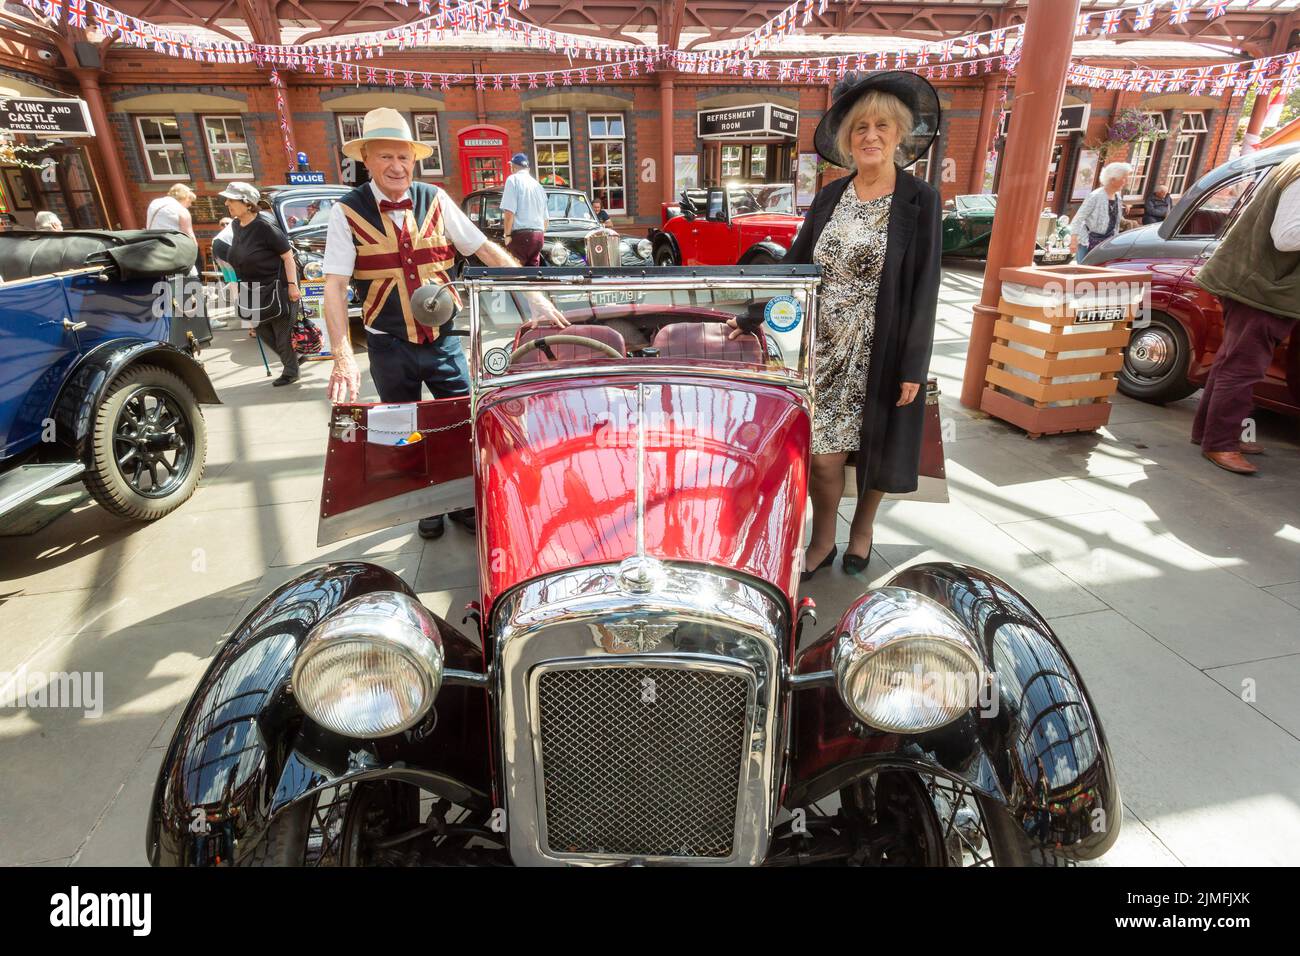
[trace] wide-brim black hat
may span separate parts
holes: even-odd
[[[854,168],[851,157],[841,155],[835,141],[840,125],[861,97],[874,90],[893,94],[910,109],[913,117],[913,129],[900,142],[894,161],[905,169],[925,154],[937,136],[941,112],[938,94],[929,82],[917,74],[904,71],[888,71],[861,75],[849,74],[835,86],[832,105],[818,124],[814,140],[815,148],[823,158],[837,166]]]

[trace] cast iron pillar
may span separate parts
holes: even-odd
[[[674,82],[671,73],[666,69],[661,68],[658,72],[658,80],[660,95],[661,129],[661,154],[659,178],[662,185],[661,192],[663,202],[673,202],[675,198],[673,194],[675,177],[673,132],[674,128]]]
[[[987,257],[981,303],[975,306],[960,402],[967,408],[978,408],[985,382],[1000,294],[999,273],[1003,267],[1032,264],[1037,223],[1043,207],[1051,152],[1054,142],[1081,0],[1029,0],[1014,92],[1010,126],[1003,155],[997,206]]]
[[[96,146],[109,180],[108,184],[115,211],[117,227],[130,230],[140,228],[137,213],[131,202],[127,188],[128,178],[121,158],[122,152],[106,110],[96,71],[89,69],[75,69],[71,70],[77,78],[82,96],[86,102],[96,130]],[[115,224],[110,220],[109,227]]]
[[[998,88],[1001,74],[990,74],[984,75],[984,87],[971,172],[968,179],[967,192],[973,194],[981,193],[983,189],[985,169],[991,144],[994,114],[998,111]]]

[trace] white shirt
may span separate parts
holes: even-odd
[[[512,231],[544,231],[548,218],[547,195],[545,189],[524,169],[509,176],[506,181],[501,201],[501,209],[514,215]]]
[[[356,257],[356,249],[343,204],[337,201],[330,209],[323,266],[325,274],[352,276]],[[431,186],[436,192],[441,211],[444,234],[464,257],[474,255],[487,240],[483,233],[475,226],[445,191],[436,186]],[[399,230],[404,222],[404,210],[390,210],[387,214]],[[377,203],[386,198],[372,180],[369,184]],[[410,189],[400,198],[410,199]]]
[[[1279,199],[1270,231],[1275,247],[1282,252],[1300,252],[1300,179],[1285,188]]]
[[[180,223],[180,215],[185,211],[185,207],[176,199],[168,194],[151,201],[148,207],[145,228],[151,230],[163,230],[182,231]]]

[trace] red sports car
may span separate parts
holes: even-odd
[[[474,503],[478,522],[477,597],[462,620],[438,618],[393,570],[352,559],[314,567],[265,598],[224,643],[179,721],[159,774],[146,837],[151,862],[170,865],[801,865],[1041,865],[1096,858],[1115,841],[1123,815],[1115,768],[1093,700],[1050,624],[1007,584],[976,568],[944,562],[913,565],[851,601],[840,619],[815,638],[813,602],[801,592],[812,404],[811,350],[819,279],[814,266],[767,268],[465,270],[472,394],[411,404],[333,406],[322,496],[323,541]],[[412,309],[449,335],[453,299],[447,286],[415,292]]]
[[[684,190],[679,203],[664,203],[662,228],[650,231],[655,265],[666,266],[774,264],[782,259],[804,219],[795,212],[793,187],[789,184],[729,184],[724,187]]]
[[[1221,301],[1198,286],[1193,279],[1252,195],[1256,186],[1281,162],[1300,151],[1300,144],[1290,144],[1240,157],[1209,172],[1181,197],[1164,222],[1121,233],[1093,250],[1087,255],[1086,264],[1149,270],[1152,274],[1151,325],[1133,330],[1118,386],[1125,395],[1160,404],[1184,398],[1203,386],[1224,334]],[[1279,346],[1265,378],[1256,388],[1255,397],[1259,406],[1300,416],[1300,337],[1292,335]]]

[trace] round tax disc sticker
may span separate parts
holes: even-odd
[[[767,326],[775,332],[789,332],[798,326],[802,318],[802,307],[794,296],[787,295],[773,297],[766,305],[764,315]]]
[[[491,374],[498,375],[502,374],[508,369],[510,362],[510,353],[504,348],[498,347],[488,350],[484,355],[483,360],[484,368]]]

